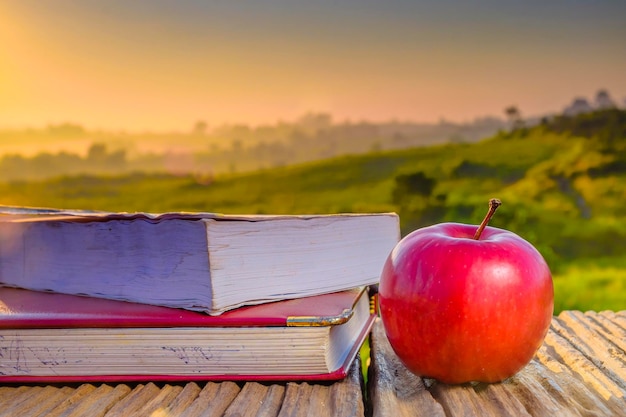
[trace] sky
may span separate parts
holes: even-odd
[[[504,117],[504,108],[513,104],[527,117],[559,112],[577,96],[592,100],[599,89],[606,89],[621,105],[626,99],[626,0],[486,0],[464,1],[434,0],[314,0],[258,0],[252,1],[212,0],[0,0],[0,128],[40,127],[51,124],[76,123],[91,129],[139,131],[186,131],[201,119],[211,127],[238,123],[256,125],[294,120],[308,112],[329,112],[336,121],[364,121],[464,122],[487,116]]]

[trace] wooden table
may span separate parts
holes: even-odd
[[[348,378],[333,384],[315,384],[291,382],[279,384],[241,383],[228,382],[212,383],[109,385],[86,384],[63,386],[40,385],[0,386],[0,416],[152,416],[156,417],[187,416],[463,416],[626,416],[626,312],[583,313],[569,310],[554,318],[545,342],[531,363],[515,376],[500,384],[473,384],[450,386],[414,376],[401,364],[389,345],[380,322],[375,323],[371,338],[372,353],[368,385],[364,388],[358,359],[353,365]]]
[[[258,416],[364,416],[363,383],[358,357],[350,369],[348,377],[336,383],[316,384],[290,382],[277,384],[250,382],[243,383],[225,382],[219,383],[211,382],[199,384],[192,382],[180,384],[158,384],[152,383],[131,385],[125,384],[112,385],[106,384],[97,385],[89,384],[66,386],[0,386],[0,416],[31,417],[37,416],[56,417],[64,416],[107,417],[139,416],[166,417],[228,416],[233,417]]]
[[[513,377],[499,384],[486,384],[451,386],[416,377],[407,370],[393,353],[380,325],[375,326],[372,336],[372,362],[369,389],[373,416],[593,416],[626,416],[626,312],[583,313],[575,311],[567,311],[554,318],[545,341],[529,365]]]

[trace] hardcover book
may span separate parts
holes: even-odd
[[[111,300],[0,287],[0,382],[36,382],[177,380],[330,380],[343,378],[371,327],[375,316],[370,310],[370,299],[365,288],[239,308],[217,316],[186,310]]]
[[[194,310],[217,314],[240,306],[328,293],[374,284],[378,281],[385,259],[400,238],[399,218],[395,213],[319,215],[257,215],[241,216],[206,213],[116,213],[0,207],[0,285],[34,290],[83,295]]]

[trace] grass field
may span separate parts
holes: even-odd
[[[545,126],[518,133],[504,134],[473,144],[452,144],[341,157],[314,162],[247,173],[211,177],[139,173],[115,176],[95,176],[81,175],[36,181],[0,182],[0,204],[132,212],[201,211],[235,214],[290,214],[394,211],[400,214],[403,235],[422,226],[444,221],[478,224],[484,215],[489,197],[500,197],[504,203],[492,220],[491,225],[514,231],[537,247],[547,260],[553,273],[555,289],[555,314],[565,309],[590,310],[626,310],[626,227],[626,144],[620,124],[613,127],[616,139],[611,139],[600,119],[601,136],[586,137],[548,131]]]
[[[578,310],[585,311],[590,310],[594,311],[611,310],[617,311],[626,309],[626,260],[622,258],[604,258],[598,259],[571,262],[562,273],[553,276],[555,292],[555,314],[563,310]]]

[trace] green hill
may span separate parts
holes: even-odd
[[[478,223],[484,215],[489,197],[499,197],[504,203],[490,224],[514,231],[531,242],[543,253],[555,274],[557,284],[584,295],[585,290],[571,286],[581,281],[601,289],[604,294],[597,304],[572,298],[566,308],[615,308],[615,302],[624,308],[626,260],[621,260],[626,244],[626,111],[612,109],[569,118],[559,117],[544,121],[538,126],[507,132],[474,144],[453,144],[338,158],[239,175],[204,177],[137,174],[105,177],[78,176],[35,182],[0,182],[0,203],[4,204],[125,211],[208,211],[228,213],[317,213],[395,211],[401,215],[403,234],[425,225],[443,221]],[[577,276],[559,281],[560,276]]]

